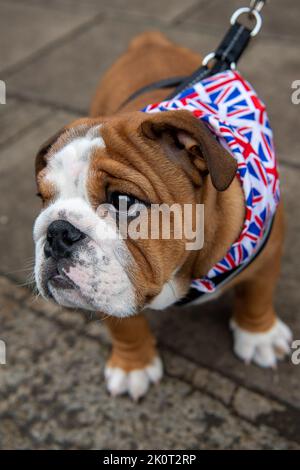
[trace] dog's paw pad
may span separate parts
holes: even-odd
[[[163,375],[163,368],[161,359],[157,356],[152,362],[152,363],[143,369],[138,369],[127,372],[120,368],[107,366],[105,370],[105,377],[108,391],[113,396],[115,396],[127,393],[136,401],[146,394],[151,383],[158,383]]]
[[[277,360],[279,360],[290,354],[290,346],[292,339],[292,333],[288,326],[284,324],[281,320],[277,320],[274,326],[268,331],[264,333],[251,333],[239,327],[233,319],[230,324],[234,338],[234,352],[238,357],[247,363],[253,362],[261,367],[268,368],[276,368]]]

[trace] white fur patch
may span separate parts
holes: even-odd
[[[161,291],[150,303],[150,304],[145,307],[155,310],[162,310],[172,305],[179,300],[181,296],[179,291],[178,286],[175,280],[171,280],[165,283]]]
[[[54,155],[51,158],[47,166],[46,181],[49,181],[55,188],[59,197],[64,199],[76,197],[82,197],[87,201],[86,186],[86,180],[90,157],[92,150],[97,147],[104,147],[104,141],[100,135],[99,132],[101,126],[95,126],[88,131],[83,137],[77,137],[72,140]]]
[[[281,359],[290,353],[290,346],[292,339],[292,333],[289,327],[280,320],[278,319],[273,327],[268,331],[264,333],[252,333],[242,329],[238,326],[234,320],[231,320],[230,325],[233,332],[234,340],[234,352],[238,357],[247,363],[253,362],[261,367],[267,368],[268,367],[275,368],[277,363],[277,359]]]
[[[150,383],[158,383],[161,379],[163,375],[163,368],[161,359],[157,356],[151,364],[143,369],[134,370],[127,373],[120,368],[116,368],[106,367],[105,372],[105,377],[109,393],[113,396],[115,396],[127,393],[136,401],[147,393]]]

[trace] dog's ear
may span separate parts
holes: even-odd
[[[35,169],[36,175],[45,167],[47,163],[45,158],[50,149],[54,143],[55,143],[65,130],[65,128],[62,128],[52,136],[43,143],[40,147],[36,155],[35,162]]]
[[[225,191],[231,183],[236,173],[237,167],[237,162],[229,152],[217,141],[215,137],[202,121],[193,116],[191,112],[184,110],[176,110],[150,114],[146,118],[141,125],[142,134],[149,139],[157,141],[170,158],[178,164],[182,166],[191,177],[196,184],[201,184],[203,177],[209,173],[214,187],[219,191]]]

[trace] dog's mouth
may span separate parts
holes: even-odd
[[[65,266],[65,263],[59,263],[55,264],[50,262],[46,270],[44,283],[44,287],[47,294],[50,298],[53,298],[53,290],[78,290],[79,288],[75,283],[75,282],[70,279],[66,273],[67,269],[67,266]]]
[[[77,287],[73,281],[68,278],[65,274],[60,274],[57,270],[57,274],[55,274],[48,279],[48,283],[55,288],[66,289],[73,289]]]
[[[135,291],[134,286],[123,266],[129,264],[127,252],[123,246],[103,242],[103,246],[88,238],[73,249],[71,253],[67,252],[65,257],[49,255],[44,251],[44,239],[38,240],[36,248],[36,258],[35,273],[37,286],[40,293],[45,299],[64,307],[94,311],[98,311],[118,317],[126,316],[136,310],[135,299]]]

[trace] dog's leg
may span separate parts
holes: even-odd
[[[279,273],[281,252],[280,246],[274,251],[273,256],[265,257],[259,265],[259,270],[255,269],[252,274],[235,287],[235,305],[233,318],[231,322],[234,338],[234,350],[238,357],[248,363],[252,361],[262,367],[271,367],[275,368],[277,360],[282,358],[290,353],[290,343],[292,338],[292,334],[290,330],[275,314],[273,303],[273,297]]]
[[[109,392],[113,395],[118,395],[128,392],[133,399],[137,400],[147,392],[150,382],[157,383],[161,378],[163,373],[161,361],[157,354],[155,344],[155,340],[151,332],[147,321],[143,314],[121,319],[112,317],[108,317],[104,320],[110,331],[112,339],[112,354],[106,365],[105,376]]]

